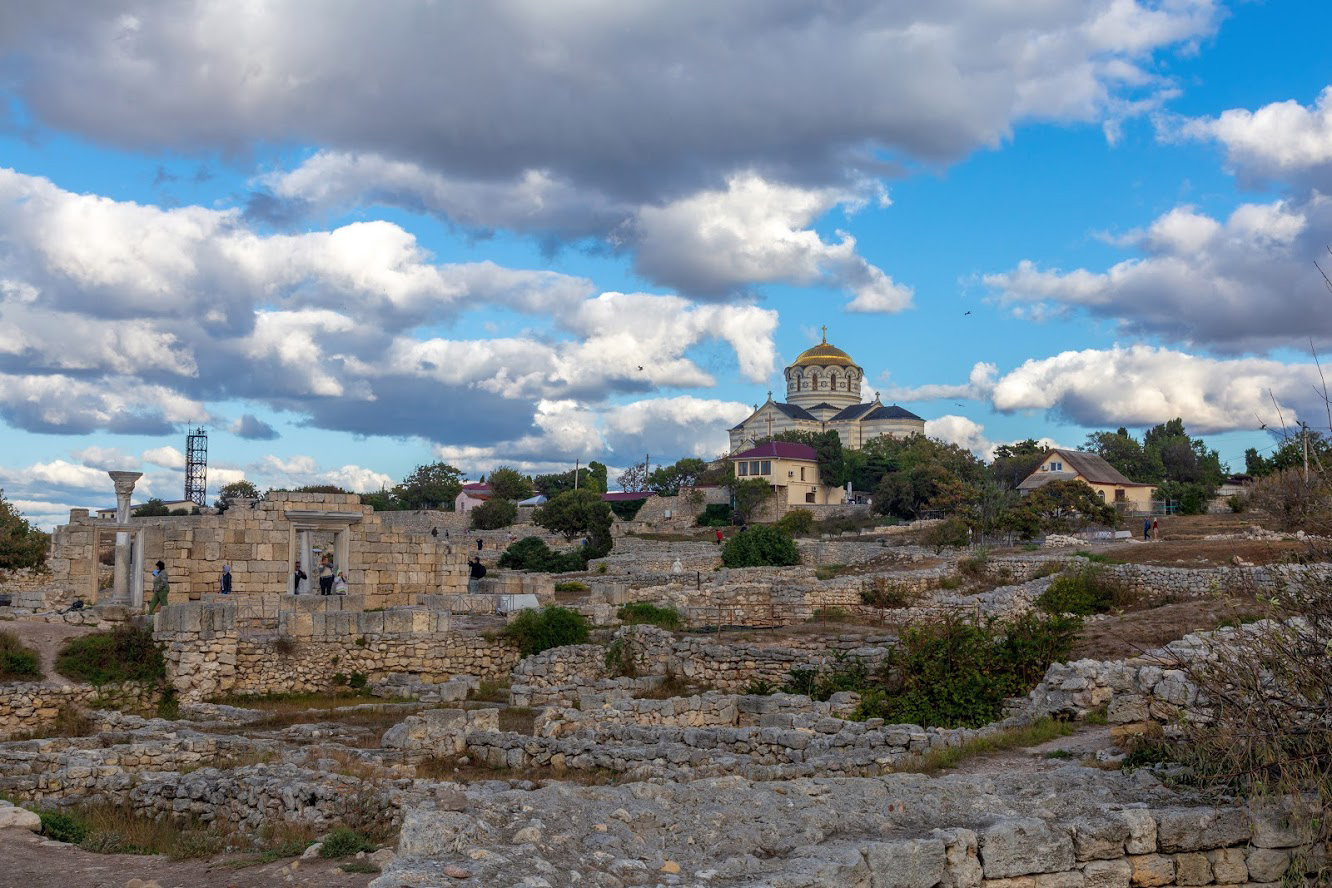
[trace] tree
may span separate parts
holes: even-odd
[[[370,505],[374,511],[395,511],[400,510],[401,506],[392,492],[381,488],[380,491],[365,493],[361,494],[361,502],[366,505]]]
[[[1051,482],[1027,494],[1010,510],[1005,519],[1007,526],[1025,537],[1035,536],[1038,532],[1056,533],[1080,530],[1090,524],[1101,524],[1113,527],[1117,522],[1117,513],[1113,506],[1106,504],[1090,486],[1081,480],[1061,480]]]
[[[801,560],[798,549],[790,533],[774,525],[759,525],[734,535],[725,544],[722,551],[723,564],[728,567],[781,566],[798,564]]]
[[[1146,449],[1128,433],[1127,429],[1121,427],[1115,432],[1095,432],[1088,435],[1083,449],[1101,455],[1109,464],[1131,480],[1140,483],[1156,483],[1164,479],[1164,469],[1158,455]]]
[[[773,488],[765,481],[760,478],[750,478],[742,480],[732,477],[730,487],[735,516],[738,522],[742,524],[747,523],[764,503],[774,496]]]
[[[516,503],[511,500],[494,497],[472,508],[470,516],[470,524],[473,529],[488,530],[493,530],[511,526],[517,518],[518,508]]]
[[[1202,439],[1189,436],[1182,419],[1176,418],[1145,431],[1141,445],[1122,427],[1114,433],[1099,432],[1089,435],[1085,446],[1097,453],[1131,480],[1156,484],[1160,495],[1166,499],[1178,502],[1181,514],[1194,514],[1205,512],[1216,490],[1224,480],[1226,472],[1215,449],[1209,450]]]
[[[662,496],[674,496],[679,494],[682,488],[692,488],[707,469],[706,461],[696,458],[683,458],[671,466],[663,466],[653,471],[647,482],[647,488]]]
[[[49,546],[49,535],[36,528],[18,512],[16,508],[5,499],[3,489],[0,489],[0,569],[41,568],[45,563]]]
[[[849,454],[843,447],[840,436],[837,431],[818,432],[796,430],[790,430],[774,435],[774,440],[806,444],[816,451],[821,481],[824,485],[841,487],[852,480],[852,471],[848,461]]]
[[[633,464],[617,477],[617,482],[622,490],[628,492],[639,492],[647,489],[648,475],[648,464],[646,460],[644,462]]]
[[[160,498],[151,498],[144,504],[132,510],[131,517],[156,517],[169,515],[170,511]]]
[[[452,510],[455,501],[463,486],[463,474],[456,468],[441,461],[426,465],[420,465],[395,488],[394,493],[404,509],[441,509]]]
[[[586,489],[598,493],[606,493],[606,466],[593,460],[588,466],[577,468],[577,485],[575,489],[575,470],[571,469],[562,473],[547,474],[535,476],[532,480],[536,491],[549,498],[567,490]]]
[[[585,548],[589,557],[600,557],[610,552],[612,544],[610,530],[613,520],[611,510],[597,492],[581,490],[567,491],[552,498],[545,504],[535,509],[532,518],[534,523],[569,540],[582,536],[588,539],[589,543]]]
[[[1035,440],[1030,438],[1013,444],[1007,444],[996,447],[990,470],[992,477],[1009,489],[1015,488],[1040,465],[1048,451]]]
[[[261,495],[258,489],[252,482],[243,479],[224,485],[220,490],[214,505],[216,508],[225,510],[233,499],[243,498],[258,499]]]
[[[533,495],[534,489],[531,480],[514,469],[507,466],[498,467],[490,474],[489,483],[492,493],[495,497],[516,502],[527,499]]]

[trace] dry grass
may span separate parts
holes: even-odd
[[[214,768],[220,770],[232,770],[255,765],[272,763],[278,759],[278,755],[271,750],[252,750],[247,752],[229,755],[222,755],[180,769],[181,775],[209,768]]]
[[[97,724],[82,708],[66,704],[60,706],[55,719],[31,731],[12,735],[8,741],[34,740],[39,739],[87,737],[97,733]]]
[[[602,785],[613,785],[624,781],[626,775],[605,769],[586,770],[541,768],[494,768],[473,763],[463,764],[452,758],[430,758],[416,765],[416,776],[421,779],[469,783],[497,780],[510,781],[528,781],[542,785],[554,783],[570,783],[589,786]]]
[[[499,730],[503,731],[530,735],[534,734],[536,713],[534,709],[526,707],[507,707],[499,710]]]
[[[313,709],[329,709],[363,705],[375,699],[367,692],[345,690],[331,693],[274,694],[257,696],[237,695],[224,695],[209,699],[211,703],[240,707],[276,713],[293,713]]]
[[[1071,723],[1044,718],[1027,726],[1005,729],[969,740],[958,746],[931,750],[922,755],[908,758],[895,769],[899,772],[911,772],[931,774],[954,767],[963,761],[1011,749],[1035,746],[1073,733],[1075,726]]]
[[[218,823],[206,824],[194,821],[169,818],[155,820],[142,815],[127,807],[112,805],[82,805],[61,812],[86,833],[78,845],[85,850],[100,853],[155,855],[162,854],[176,860],[211,857],[222,852],[235,837],[227,824]]]

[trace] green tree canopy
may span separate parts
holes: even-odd
[[[1304,463],[1304,442],[1300,435],[1296,434],[1281,441],[1270,456],[1262,456],[1256,448],[1249,448],[1245,453],[1245,472],[1256,477],[1271,475],[1289,469],[1302,468]],[[1308,434],[1309,463],[1312,468],[1324,469],[1332,466],[1332,441],[1326,435],[1310,430]]]
[[[250,481],[242,479],[225,485],[220,490],[215,504],[215,508],[224,509],[229,501],[238,498],[249,498],[256,499],[260,498],[261,494],[257,487]]]
[[[1062,480],[1051,482],[1023,496],[1004,516],[1008,527],[1027,538],[1042,533],[1055,533],[1081,530],[1090,524],[1100,524],[1113,527],[1117,521],[1117,513],[1112,505],[1106,504],[1090,486],[1081,480]]]
[[[652,472],[647,481],[647,488],[662,496],[677,496],[681,489],[693,487],[707,469],[707,461],[696,458],[684,458],[669,466],[659,467]]]
[[[160,498],[151,498],[147,502],[132,510],[131,517],[151,517],[166,516],[172,513]]]
[[[533,495],[534,489],[531,480],[511,467],[503,466],[497,468],[490,474],[488,482],[495,497],[516,502],[529,498]]]
[[[843,447],[840,435],[835,431],[817,432],[798,430],[788,430],[774,436],[773,440],[785,441],[804,444],[816,450],[821,482],[826,485],[841,487],[851,480],[854,467],[860,460],[855,451],[846,451]]]
[[[0,488],[0,568],[6,569],[27,568],[41,568],[45,563],[49,546],[49,535],[34,527],[4,496],[4,491]]]
[[[1031,438],[1012,444],[1007,444],[996,447],[993,460],[990,467],[991,476],[1009,489],[1015,488],[1040,465],[1048,451],[1046,447]]]
[[[617,482],[621,490],[627,492],[640,492],[648,489],[649,466],[645,459],[645,461],[634,464],[625,469],[617,478]]]
[[[774,496],[774,490],[768,482],[760,478],[750,478],[744,479],[732,478],[730,486],[736,519],[741,523],[747,523],[765,502]]]
[[[441,509],[452,510],[454,502],[463,487],[463,474],[456,468],[441,461],[419,466],[394,489],[395,496],[404,509]]]
[[[532,519],[535,524],[571,540],[581,536],[587,537],[590,542],[588,550],[598,552],[587,557],[600,557],[610,551],[612,542],[610,531],[613,519],[610,508],[596,492],[581,489],[576,491],[568,491],[558,494],[542,506],[535,509]]]
[[[539,475],[532,480],[536,491],[549,498],[565,491],[575,489],[575,470],[571,469],[565,472]],[[577,489],[586,489],[598,493],[606,493],[606,467],[602,464],[594,461],[587,466],[578,468],[577,473]]]
[[[781,566],[798,564],[800,560],[799,551],[790,533],[774,525],[757,525],[732,536],[725,544],[722,551],[723,564],[728,567]]]
[[[1189,436],[1182,419],[1177,418],[1147,429],[1140,444],[1123,427],[1113,433],[1099,432],[1089,435],[1085,447],[1098,454],[1131,480],[1158,485],[1160,496],[1179,502],[1181,512],[1186,514],[1205,512],[1210,500],[1224,479],[1227,471],[1215,449],[1208,449],[1203,439]]]
[[[470,524],[473,529],[490,530],[511,526],[517,518],[518,508],[514,501],[498,497],[494,497],[474,507],[470,510]]]

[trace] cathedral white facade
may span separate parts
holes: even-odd
[[[820,432],[837,430],[844,448],[857,449],[873,438],[888,435],[899,437],[924,433],[924,419],[896,405],[884,406],[876,394],[873,402],[861,403],[861,394],[864,371],[847,353],[827,343],[825,326],[823,342],[801,353],[784,371],[787,389],[785,402],[774,401],[770,391],[768,400],[749,417],[730,430],[730,451],[734,453],[753,446],[754,442],[790,430]]]

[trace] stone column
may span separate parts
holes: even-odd
[[[129,533],[118,532],[116,536],[112,603],[126,605],[132,604],[130,583],[131,553]],[[137,480],[142,476],[142,472],[110,471],[109,475],[113,481],[117,502],[116,521],[120,524],[128,523],[130,517],[131,497]]]
[[[301,563],[301,569],[311,578],[315,576],[311,562],[311,556],[310,535],[308,530],[301,530],[298,535],[299,543],[298,550]],[[313,580],[307,578],[305,592],[309,593],[313,584]],[[293,587],[293,592],[297,591]]]

